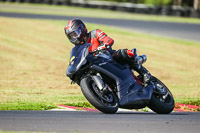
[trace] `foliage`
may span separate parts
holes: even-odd
[[[173,1],[171,0],[145,0],[145,4],[154,5],[159,6],[164,5],[168,5]]]
[[[102,1],[108,1],[119,2],[123,2],[138,3],[152,5],[157,5],[155,6],[162,5],[167,5],[171,3],[173,1],[171,0],[99,0]]]
[[[106,1],[119,2],[130,2],[132,0],[98,0],[101,1]]]

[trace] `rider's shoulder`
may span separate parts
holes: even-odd
[[[105,34],[102,30],[98,29],[95,29],[91,31],[88,33],[92,36],[90,37],[95,37],[96,38],[100,36],[101,34]]]
[[[98,31],[98,29],[95,29],[91,31],[90,30],[89,34],[91,37],[95,37],[95,39]]]

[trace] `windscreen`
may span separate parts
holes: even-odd
[[[70,58],[70,62],[67,70],[67,75],[69,75],[73,74],[83,65],[87,62],[85,58],[86,58],[86,57],[89,53],[88,49],[91,44],[85,44],[81,45],[78,45],[73,48],[71,52]]]

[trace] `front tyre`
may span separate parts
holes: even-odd
[[[174,108],[174,99],[172,94],[168,88],[158,79],[156,77],[152,77],[152,80],[150,80],[154,83],[155,87],[154,94],[153,92],[152,97],[148,106],[151,109],[155,112],[159,114],[168,114],[172,112]]]
[[[90,76],[83,78],[80,83],[80,85],[82,92],[88,101],[96,108],[102,112],[108,114],[112,114],[117,112],[119,106],[118,101],[118,99],[115,94],[111,91],[107,91],[106,93],[102,93],[100,89],[98,88],[96,84]]]

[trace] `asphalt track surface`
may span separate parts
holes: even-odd
[[[78,17],[79,18],[81,19],[85,22],[98,24],[112,26],[120,28],[123,28],[139,32],[142,32],[150,34],[168,37],[177,39],[194,41],[199,42],[200,42],[200,24],[179,23],[163,22],[148,21],[132,20],[118,19],[98,18],[82,17]],[[0,12],[0,16],[9,17],[21,18],[38,19],[42,19],[61,20],[68,20],[72,19],[77,18],[77,16],[71,16],[51,15],[32,14],[20,13],[16,13]]]
[[[174,112],[168,115],[160,115],[150,112],[119,112],[116,114],[104,114],[100,112],[72,111],[0,111],[0,131],[15,131],[19,132],[23,131],[44,132],[59,132],[82,133],[133,133],[171,133],[199,133],[200,129],[200,113],[182,112],[184,113],[178,112]]]

